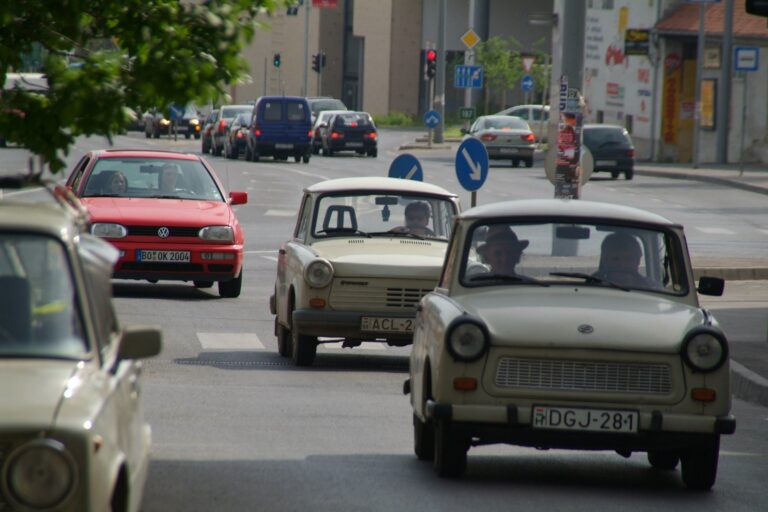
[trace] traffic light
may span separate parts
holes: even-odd
[[[279,68],[281,64],[281,57],[280,53],[275,53],[273,59],[273,63],[274,67]]]
[[[312,70],[318,73],[320,72],[321,61],[320,63],[321,58],[320,54],[313,54],[312,57]]]
[[[435,50],[430,49],[426,51],[426,74],[428,79],[434,78],[436,74],[436,59],[437,55]]]

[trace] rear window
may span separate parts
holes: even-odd
[[[265,101],[263,107],[263,112],[262,116],[264,121],[282,121],[282,101]]]
[[[252,111],[252,107],[234,107],[230,108],[223,108],[221,112],[221,117],[226,120],[230,120],[234,119],[237,115],[242,114],[250,114]]]
[[[343,102],[337,99],[325,99],[321,100],[313,100],[311,106],[313,112],[320,112],[326,110],[347,110],[347,109]]]
[[[510,116],[508,117],[489,118],[485,120],[485,129],[498,129],[502,130],[507,129],[520,129],[529,130],[529,127],[526,121],[515,117]]]
[[[288,121],[304,121],[308,118],[307,113],[306,105],[303,103],[294,101],[290,101],[286,103],[287,115]]]
[[[366,114],[358,113],[354,113],[352,114],[341,114],[337,115],[335,120],[334,125],[338,127],[342,126],[349,127],[367,127],[371,125],[370,117]]]
[[[608,143],[630,145],[631,141],[627,131],[621,127],[613,128],[605,127],[607,128],[586,128],[583,130],[584,142],[586,145],[593,146],[591,145],[598,146]]]

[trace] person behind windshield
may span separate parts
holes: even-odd
[[[601,254],[599,268],[595,276],[619,285],[643,287],[653,287],[652,281],[638,272],[638,268],[642,255],[641,246],[637,239],[628,233],[613,233],[605,237],[601,245]]]
[[[430,207],[425,201],[417,201],[408,204],[405,209],[405,226],[399,226],[392,229],[391,232],[410,233],[422,236],[434,236],[434,232],[428,226],[430,218]]]
[[[110,177],[102,193],[117,195],[123,195],[127,190],[127,180],[123,173],[119,171],[115,171]]]
[[[159,177],[159,188],[161,193],[175,193],[177,189],[176,187],[179,171],[174,165],[166,164],[161,169]]]
[[[523,251],[529,244],[529,240],[519,240],[516,234],[511,229],[506,226],[491,226],[487,234],[485,243],[477,248],[477,252],[482,258],[484,263],[490,266],[491,273],[499,275],[507,275],[512,276],[516,275],[515,267],[520,261]]]

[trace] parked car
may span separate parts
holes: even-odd
[[[223,152],[225,140],[228,135],[229,129],[229,124],[240,114],[250,114],[253,109],[253,105],[245,104],[229,105],[221,106],[218,110],[218,114],[213,123],[211,142],[211,150],[213,155],[220,156]]]
[[[227,158],[234,159],[238,159],[240,154],[244,153],[246,146],[250,122],[251,114],[239,114],[232,122],[229,127],[227,138],[225,139],[224,154]]]
[[[170,120],[163,111],[157,108],[151,108],[143,114],[143,118],[144,130],[146,138],[160,138],[161,135],[171,135],[171,122]]]
[[[513,167],[518,167],[521,161],[528,167],[532,167],[535,147],[535,139],[530,127],[527,122],[517,117],[504,115],[490,115],[478,117],[469,130],[462,129],[462,133],[480,140],[487,150],[489,159],[507,159],[511,161]]]
[[[285,160],[289,157],[293,157],[296,162],[302,161],[308,164],[311,154],[312,128],[309,106],[306,99],[302,97],[284,96],[265,96],[259,98],[252,109],[250,124],[245,151],[245,160],[256,161],[265,156],[271,156],[278,160]]]
[[[321,131],[322,149],[324,156],[332,156],[336,153],[343,151],[351,151],[361,155],[376,157],[378,152],[377,145],[377,130],[372,118],[367,112],[342,112],[334,115],[329,118],[327,127]]]
[[[218,109],[213,109],[205,118],[201,130],[201,151],[203,154],[207,154],[211,152],[212,144],[212,134],[216,120],[218,116]]]
[[[409,376],[405,386],[413,408],[414,446],[418,459],[431,460],[439,476],[458,477],[465,471],[469,446],[502,443],[548,449],[614,450],[623,455],[645,451],[652,468],[672,471],[681,461],[683,482],[691,489],[709,489],[716,480],[720,436],[736,431],[730,403],[728,340],[711,313],[701,307],[697,294],[721,295],[725,283],[719,278],[701,277],[696,286],[682,226],[656,214],[629,207],[594,202],[544,199],[503,202],[473,208],[458,215],[440,283],[422,300],[416,318]]]
[[[591,153],[594,161],[594,167],[593,172],[610,172],[613,179],[618,178],[623,173],[626,180],[631,180],[634,174],[635,150],[631,137],[626,129],[620,126],[601,124],[585,124],[582,129],[582,135],[583,145],[587,147]]]
[[[279,251],[274,295],[270,298],[270,309],[275,318],[275,330],[280,355],[291,358],[298,366],[311,365],[322,337],[341,339],[344,346],[353,347],[369,341],[385,342],[391,345],[402,346],[411,344],[415,311],[420,298],[434,287],[441,270],[454,215],[460,210],[456,195],[437,186],[416,181],[391,178],[361,177],[329,180],[308,187],[304,192],[295,228],[289,240],[282,244]],[[406,219],[406,209],[414,219]]]
[[[87,233],[87,215],[81,205],[64,188],[50,189],[55,198],[40,199],[33,202],[14,202],[9,198],[0,200],[0,370],[6,391],[0,407],[0,440],[3,463],[2,508],[8,510],[104,511],[109,510],[139,511],[150,460],[151,430],[144,416],[140,359],[156,356],[161,350],[161,333],[158,328],[125,326],[118,319],[111,297],[110,274],[119,253],[113,246]],[[1,187],[9,187],[9,179],[3,179]]]
[[[495,115],[509,115],[521,118],[528,123],[534,135],[536,140],[546,142],[550,109],[549,105],[535,105],[529,104],[527,105],[519,105],[500,111]]]
[[[92,225],[91,233],[109,241],[120,250],[121,255],[114,268],[114,277],[118,279],[192,281],[197,288],[209,288],[217,281],[219,294],[224,297],[238,297],[241,291],[243,272],[243,230],[231,206],[247,203],[247,193],[233,191],[227,195],[221,182],[207,162],[198,155],[161,151],[117,150],[99,150],[89,152],[78,162],[67,181],[67,186],[79,197],[90,213]]]
[[[318,154],[322,148],[323,144],[323,136],[328,126],[328,121],[334,114],[346,112],[346,110],[325,110],[320,112],[316,117],[313,127],[312,150],[313,154]]]
[[[311,115],[311,119],[313,126],[316,121],[317,116],[320,112],[328,110],[339,110],[344,111],[349,110],[341,100],[335,98],[322,96],[318,96],[316,97],[308,97],[307,100],[310,107]]]

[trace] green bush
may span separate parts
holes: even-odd
[[[374,115],[373,118],[377,126],[399,126],[401,127],[416,126],[416,121],[410,116],[401,112],[393,112],[386,115]]]

